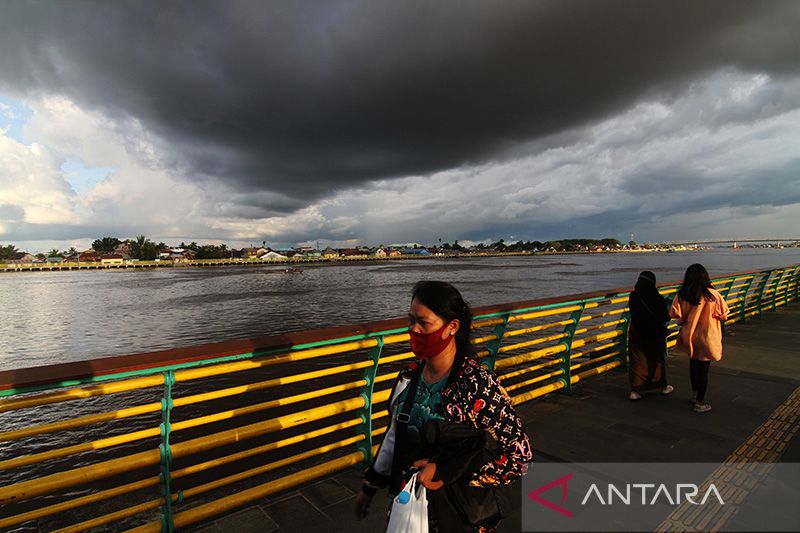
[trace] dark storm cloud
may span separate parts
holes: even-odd
[[[34,2],[27,0],[0,3],[0,89],[17,94],[58,93],[114,116],[133,116],[167,141],[170,163],[195,180],[219,179],[238,192],[269,191],[250,200],[253,216],[292,211],[335,190],[376,179],[424,173],[489,160],[525,141],[559,132],[611,114],[648,95],[669,100],[697,76],[722,68],[764,72],[772,76],[795,75],[800,69],[799,4],[794,2],[715,1],[481,2]]]

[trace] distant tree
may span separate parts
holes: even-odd
[[[506,247],[504,240],[505,239],[500,239],[500,240],[496,242],[491,244],[489,247],[499,251],[504,251]]]
[[[0,245],[0,260],[6,260],[18,252],[18,250],[15,245],[10,244],[5,246]]]
[[[196,259],[219,259],[223,257],[223,251],[220,247],[213,245],[203,245],[198,248],[196,255]]]
[[[138,235],[131,245],[132,251],[132,256],[137,259],[144,260],[154,260],[158,255],[158,250],[153,242],[143,235]]]
[[[73,246],[74,247],[70,247],[68,251],[66,252],[68,255],[72,255],[78,252],[78,250]]]
[[[627,244],[631,247],[635,247],[638,246],[636,242],[632,240]]]
[[[455,240],[453,246],[452,245],[453,250],[459,251],[463,251],[466,249],[458,243],[458,240]]]
[[[619,247],[623,244],[619,241],[619,240],[611,238],[605,238],[600,241],[603,246],[606,246],[610,248]]]
[[[122,241],[115,237],[104,237],[101,239],[94,240],[92,244],[92,249],[100,253],[108,253],[113,252],[117,245],[121,244]]]
[[[47,254],[48,257],[63,257],[63,256],[59,250],[57,249],[51,249]]]
[[[43,261],[45,260],[47,256],[43,253],[38,253],[34,256],[38,259]]]

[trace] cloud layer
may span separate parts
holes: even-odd
[[[443,237],[478,239],[516,234],[523,238],[623,232],[648,227],[654,238],[675,234],[662,226],[711,210],[722,210],[706,229],[730,219],[769,214],[779,221],[799,203],[798,172],[800,42],[796,36],[800,7],[795,2],[604,2],[295,2],[271,4],[260,2],[3,2],[0,12],[0,93],[22,101],[34,111],[23,132],[33,145],[0,133],[0,233],[16,239],[73,238],[92,230],[246,240],[262,236],[288,243],[309,239],[385,241]],[[113,169],[107,178],[87,192],[73,190],[60,169],[67,158],[78,158],[86,165]]]

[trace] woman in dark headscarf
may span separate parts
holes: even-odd
[[[641,392],[653,389],[661,389],[662,394],[671,394],[673,387],[667,384],[665,361],[667,330],[666,324],[669,322],[668,305],[657,289],[655,274],[650,271],[642,271],[635,285],[634,291],[630,293],[628,305],[630,310],[631,320],[629,328],[628,353],[629,357],[629,374],[631,385],[630,400],[637,400],[641,398]]]

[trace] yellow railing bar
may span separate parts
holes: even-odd
[[[494,325],[502,324],[505,320],[502,318],[492,318],[490,319],[481,320],[473,322],[471,329],[477,329]]]
[[[161,402],[154,402],[124,409],[55,422],[7,432],[0,433],[0,442],[17,440],[28,437],[49,433],[66,430],[88,425],[106,422],[153,412],[161,410]]]
[[[286,384],[299,382],[368,367],[373,365],[371,361],[355,363],[263,381],[175,399],[174,406],[178,407],[263,389],[275,387]],[[87,425],[115,420],[161,410],[161,402],[155,402],[134,407],[36,426],[8,432],[0,433],[0,442],[20,439],[26,437],[74,428]]]
[[[615,330],[610,332],[604,333],[581,339],[573,340],[572,344],[572,348],[581,347],[591,343],[606,340],[620,336],[622,336],[624,332],[621,330]]]
[[[250,478],[302,460],[348,446],[364,439],[363,434],[330,444],[248,470],[229,476],[223,477],[199,486],[182,490],[183,497],[188,498]],[[84,531],[150,509],[157,508],[163,504],[164,499],[160,498],[138,505],[134,510],[126,509],[57,530],[57,533],[70,533]],[[172,500],[177,501],[179,496],[173,493]]]
[[[505,380],[509,379],[551,366],[564,363],[561,358],[555,359],[539,364],[519,370],[500,375],[496,378],[501,382]]]
[[[160,462],[160,452],[154,449],[107,461],[37,478],[11,485],[0,487],[0,505],[15,500],[22,500],[56,491],[63,488],[112,476]],[[310,422],[365,407],[364,397],[357,397],[351,399],[290,414],[236,428],[173,444],[172,449],[172,458],[178,458],[221,446]],[[373,402],[382,401],[388,398],[390,390],[374,393]]]
[[[605,317],[613,315],[622,314],[627,311],[627,307],[620,308],[592,315],[583,314],[578,322],[582,322]]]
[[[603,361],[611,358],[620,355],[620,352],[611,352],[611,353],[571,365],[571,370],[576,370],[583,367],[591,365],[597,362]]]
[[[174,516],[174,524],[176,528],[184,527],[202,520],[210,518],[230,509],[241,506],[255,500],[302,484],[359,463],[365,459],[363,452],[358,451],[350,454],[295,473],[290,476],[285,477],[256,486],[179,513]],[[161,529],[161,522],[152,522],[129,531],[137,533],[159,533]]]
[[[66,471],[60,472],[10,485],[0,487],[0,505],[5,505],[15,501],[19,501],[46,494],[75,485],[117,475],[146,466],[159,463],[161,455],[157,449],[152,449],[123,457]]]
[[[118,496],[159,484],[159,477],[152,477],[131,483],[55,504],[23,513],[0,519],[0,528],[5,529],[11,526],[26,522],[32,520],[36,520],[47,516]]]
[[[62,528],[54,531],[53,533],[75,532],[84,531],[135,515],[146,511],[160,507],[164,503],[164,498],[157,500],[152,500],[110,513],[97,518]]]
[[[219,412],[191,419],[173,423],[172,428],[173,432],[212,423],[262,411],[273,408],[303,401],[365,386],[367,383],[366,379],[326,388],[268,401],[243,407]]]
[[[598,375],[613,369],[621,366],[621,361],[614,361],[604,365],[587,370],[581,373],[571,375],[571,381],[573,384],[585,379],[589,377],[594,375]]]
[[[618,325],[625,322],[624,320],[616,320],[582,328],[574,330],[576,336],[587,332],[606,328]]]
[[[295,436],[254,448],[250,448],[239,452],[176,470],[171,473],[171,478],[175,479],[264,453],[285,447],[351,427],[357,426],[363,421],[358,418]],[[158,484],[160,478],[154,477],[110,489],[85,496],[0,520],[0,528],[6,527],[78,507]],[[389,415],[388,411],[384,410],[373,414],[373,420]],[[373,430],[373,435],[385,432],[385,428]],[[162,500],[157,502],[156,507],[162,504]],[[124,518],[127,514],[116,518]]]
[[[545,348],[526,353],[500,359],[497,360],[495,364],[495,369],[505,368],[517,365],[518,364],[561,353],[566,352],[566,346],[560,343],[559,344]]]
[[[355,436],[333,443],[315,448],[280,460],[269,463],[206,483],[202,485],[182,490],[185,499],[218,488],[261,474],[274,470],[278,468],[296,463],[309,458],[318,456],[333,450],[341,448],[356,443],[365,439],[365,435],[355,435]]]
[[[581,352],[575,352],[571,354],[571,359],[576,359],[594,353],[602,351],[608,349],[616,347],[618,343],[610,343],[588,349]]]
[[[544,374],[528,380],[506,386],[504,386],[507,391],[511,391],[520,388],[549,379],[549,378],[557,376],[563,376],[564,374],[563,370],[560,369],[555,371]]]
[[[571,324],[573,321],[570,319],[566,319],[560,321],[526,328],[508,331],[505,332],[504,337],[511,337],[535,332],[554,327],[562,326]]]
[[[336,345],[327,346],[294,352],[215,365],[179,370],[174,373],[176,382],[186,381],[242,371],[259,369],[265,367],[289,362],[305,360],[322,356],[349,352],[376,346],[377,342],[374,338],[360,341],[354,341]],[[388,343],[385,338],[384,344]]]
[[[473,338],[470,342],[475,345],[480,344],[498,339],[496,334],[492,334],[486,336]]]
[[[253,413],[276,407],[282,406],[361,387],[368,383],[364,380],[339,385],[243,407],[225,411],[174,423],[171,428],[173,432]],[[89,442],[7,460],[0,462],[0,471],[38,463],[57,458],[93,450],[102,449],[151,437],[160,435],[159,427],[148,429]],[[194,403],[216,398],[219,391],[194,395]],[[180,398],[175,400],[175,405],[179,404]]]
[[[98,384],[20,398],[0,400],[0,413],[30,407],[92,397],[94,396],[111,394],[163,385],[164,383],[162,374],[144,377],[121,381]]]
[[[413,352],[408,351],[398,354],[390,356],[382,356],[379,360],[380,364],[385,364],[402,360],[413,358],[414,356]]]
[[[558,333],[560,334],[551,335],[549,336],[510,345],[503,346],[498,349],[498,353],[504,353],[518,349],[561,339],[568,337],[570,335],[567,333]]]
[[[563,380],[558,380],[558,381],[512,397],[512,404],[517,405],[526,402],[545,395],[558,390],[565,388],[566,386]]]
[[[23,466],[40,463],[49,460],[89,451],[103,449],[151,437],[156,437],[160,435],[159,427],[156,427],[97,440],[70,446],[53,449],[47,451],[0,461],[0,471],[4,471]]]

